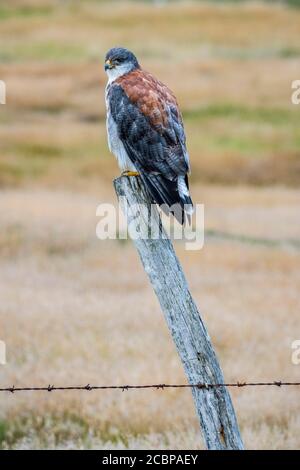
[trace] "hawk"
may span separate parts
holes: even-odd
[[[105,58],[105,68],[108,78],[105,96],[107,112],[107,132],[109,149],[116,157],[123,174],[129,176],[140,176],[153,202],[157,203],[165,213],[172,213],[181,224],[185,224],[186,218],[190,217],[193,211],[193,206],[189,191],[188,175],[190,171],[189,157],[186,147],[186,141],[182,118],[175,96],[170,89],[151,74],[141,68],[135,55],[127,49],[120,47],[115,47],[108,51]]]

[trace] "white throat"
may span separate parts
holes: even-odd
[[[110,83],[112,82],[123,75],[131,71],[133,68],[132,64],[123,64],[115,67],[106,71],[108,78],[108,83]]]

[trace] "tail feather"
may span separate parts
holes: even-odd
[[[150,174],[152,173],[145,174],[141,173],[141,177],[154,202],[158,204],[166,214],[172,214],[177,219],[180,224],[185,224],[187,218],[190,222],[191,215],[193,211],[193,204],[188,189],[188,183],[185,183],[188,177],[183,177],[183,182],[185,185],[185,190],[184,190],[180,179],[172,181],[159,174]]]

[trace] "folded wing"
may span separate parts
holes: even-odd
[[[111,84],[108,94],[109,105],[111,114],[116,124],[118,135],[126,151],[129,158],[139,172],[154,202],[160,205],[167,212],[173,213],[180,223],[184,223],[186,214],[192,213],[192,203],[189,193],[188,187],[189,159],[186,147],[184,130],[181,116],[175,97],[169,89],[150,74],[139,69],[121,77]]]

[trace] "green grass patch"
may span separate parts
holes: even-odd
[[[236,156],[251,156],[257,159],[274,154],[292,152],[299,152],[300,132],[300,115],[298,109],[264,108],[260,107],[256,108],[226,104],[219,104],[195,109],[185,110],[183,114],[188,138],[188,143],[191,153],[215,152],[220,153],[229,152]]]
[[[49,5],[31,6],[30,5],[16,6],[0,5],[0,22],[12,18],[30,18],[48,15],[53,12],[53,7]]]
[[[13,41],[6,44],[1,44],[0,57],[0,61],[8,63],[13,63],[25,60],[36,60],[46,62],[48,61],[53,62],[74,61],[80,59],[89,58],[89,52],[83,44],[70,43],[70,44],[51,41],[43,41],[32,43],[23,42],[23,43]]]
[[[24,445],[24,440],[26,440],[25,445],[29,448],[42,449],[53,448],[67,444],[71,443],[73,448],[81,448],[90,449],[95,443],[109,443],[117,446],[119,443],[127,447],[131,438],[144,437],[148,430],[144,429],[142,425],[135,428],[131,426],[127,427],[123,425],[119,427],[105,420],[95,420],[75,413],[65,412],[61,414],[50,413],[38,415],[30,413],[17,417],[9,422],[3,422],[3,426],[4,432],[2,442],[0,439],[0,449],[8,449],[17,448]]]
[[[0,448],[1,450],[2,443],[5,441],[7,432],[7,427],[8,427],[6,422],[2,420],[0,422]]]
[[[51,158],[57,158],[63,156],[64,148],[49,144],[29,143],[24,143],[14,147],[14,150],[19,153],[22,153],[25,157],[29,157],[46,158],[46,159]]]
[[[8,159],[0,162],[0,187],[9,186],[14,186],[20,184],[26,180],[30,179],[30,180],[38,178],[47,172],[48,166],[46,159],[37,158],[31,159],[19,158],[15,158],[11,160]]]
[[[267,44],[264,46],[248,47],[250,46],[218,45],[212,43],[208,43],[205,47],[206,54],[210,57],[218,58],[223,59],[233,59],[238,61],[257,60],[263,60],[277,58],[285,59],[296,58],[300,56],[300,48],[291,46],[274,46]]]
[[[29,437],[34,441],[33,445],[37,444],[41,448],[58,445],[68,440],[83,439],[88,435],[89,427],[87,422],[79,416],[71,414],[67,414],[60,416],[47,415],[39,416],[29,414],[21,417],[9,423],[5,423],[5,432],[1,448],[12,448],[25,438]]]
[[[183,110],[183,115],[186,120],[201,120],[213,118],[233,118],[237,120],[248,121],[259,123],[263,122],[275,125],[297,124],[300,128],[300,114],[298,109],[292,109],[257,107],[253,107],[241,106],[224,103],[225,104],[211,105],[194,109],[187,109]]]

